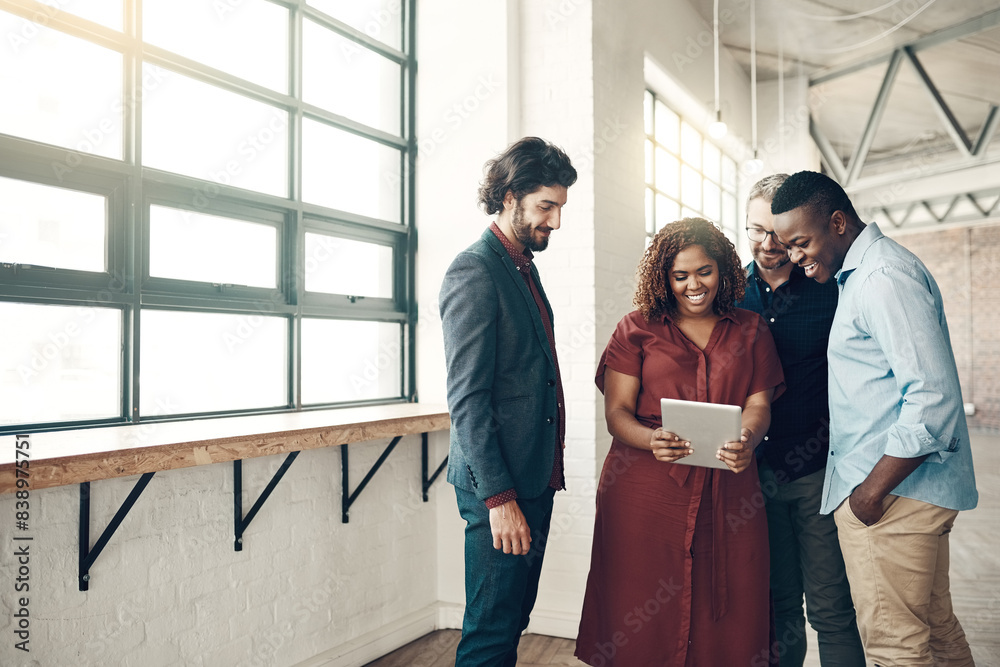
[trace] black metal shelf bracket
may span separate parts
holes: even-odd
[[[428,444],[428,433],[422,433],[422,496],[423,502],[429,502],[429,490],[431,486],[445,468],[448,462],[447,454],[444,459],[432,475],[428,478],[429,461]]]
[[[245,517],[243,515],[242,492],[242,460],[238,459],[233,461],[234,469],[234,518],[235,532],[234,551],[242,551],[243,541],[243,534],[277,485],[300,452],[296,451],[289,453]]]
[[[85,591],[89,590],[90,569],[148,484],[155,473],[149,472],[142,475],[92,548],[90,546],[90,482],[84,482],[80,484],[79,556],[79,591]]]
[[[404,436],[395,436],[354,491],[350,493],[349,478],[349,445],[345,443],[340,447],[341,453],[342,475],[342,523],[349,523],[349,509],[401,439]]]

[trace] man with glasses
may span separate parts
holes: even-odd
[[[771,562],[771,589],[775,610],[777,651],[782,666],[802,667],[806,653],[805,618],[803,611],[803,595],[810,624],[817,633],[822,667],[864,665],[865,660],[833,516],[820,514],[829,436],[827,344],[839,294],[834,283],[821,284],[807,278],[801,268],[791,263],[786,248],[778,243],[773,231],[772,198],[789,175],[776,173],[761,180],[752,187],[747,202],[747,232],[754,260],[747,265],[746,296],[737,306],[762,314],[771,331],[785,372],[787,391],[773,403],[770,429],[757,450],[759,473],[768,521]]]

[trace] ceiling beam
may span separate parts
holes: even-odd
[[[903,47],[901,50],[915,70],[921,83],[930,96],[935,110],[949,135],[960,152],[966,157],[972,156],[972,143],[961,126],[936,86],[932,81],[911,47]]]
[[[893,230],[906,230],[930,227],[940,227],[960,224],[964,225],[996,219],[995,212],[1000,202],[1000,189],[994,187],[987,190],[974,192],[968,191],[944,198],[926,199],[922,198],[915,202],[902,201],[889,204],[858,208],[859,215],[864,219],[876,218],[877,214],[881,214],[891,225]],[[918,204],[929,214],[930,219],[913,219],[912,215]],[[935,204],[943,205],[947,208],[942,215],[938,215],[933,208]],[[979,200],[992,201],[992,206],[983,206]]]
[[[856,207],[865,208],[893,207],[901,202],[924,200],[935,202],[951,197],[958,193],[989,191],[997,188],[996,176],[1000,158],[975,160],[963,160],[935,165],[915,165],[909,168],[860,180],[845,189]]]
[[[978,137],[972,150],[972,155],[979,156],[984,154],[985,148],[990,143],[1000,121],[1000,108],[996,105],[991,105],[986,119],[981,129]]]
[[[972,35],[995,27],[1000,26],[1000,8],[985,13],[980,16],[946,28],[941,29],[923,36],[907,43],[899,45],[891,52],[887,52],[840,67],[810,77],[810,87],[863,70],[891,59],[898,48],[908,48],[915,52]]]
[[[818,126],[810,113],[809,124],[809,130],[814,142],[819,150],[821,157],[834,177],[840,183],[846,182],[846,171],[842,161],[837,152]]]
[[[848,185],[857,180],[872,145],[880,121],[885,111],[893,84],[897,75],[902,58],[901,50],[897,49],[892,54],[884,78],[858,145],[847,167],[846,179],[843,185]]]

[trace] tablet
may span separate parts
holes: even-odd
[[[674,462],[676,464],[695,465],[729,470],[728,466],[716,457],[716,453],[727,441],[739,441],[741,433],[741,407],[737,406],[662,398],[661,403],[662,422],[664,430],[675,433],[682,439],[690,442],[693,453]]]

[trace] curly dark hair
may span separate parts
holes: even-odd
[[[634,304],[647,322],[667,314],[676,315],[677,303],[669,284],[669,273],[678,254],[689,246],[700,245],[711,259],[718,263],[720,282],[713,306],[714,312],[720,315],[728,314],[735,309],[735,303],[743,299],[745,292],[746,277],[738,255],[731,241],[713,223],[701,218],[685,218],[664,226],[654,237],[638,267],[638,285],[634,299]]]
[[[503,210],[503,202],[507,192],[511,191],[518,202],[526,195],[537,191],[540,187],[558,185],[568,188],[577,181],[577,173],[566,153],[558,147],[538,137],[525,137],[511,145],[501,154],[487,162],[484,167],[485,178],[479,189],[479,203],[490,216]]]
[[[801,206],[806,207],[812,214],[827,218],[839,209],[852,221],[859,221],[858,216],[848,196],[842,187],[834,180],[822,173],[810,171],[800,171],[788,177],[775,192],[771,204],[771,213],[776,215],[790,211]]]

